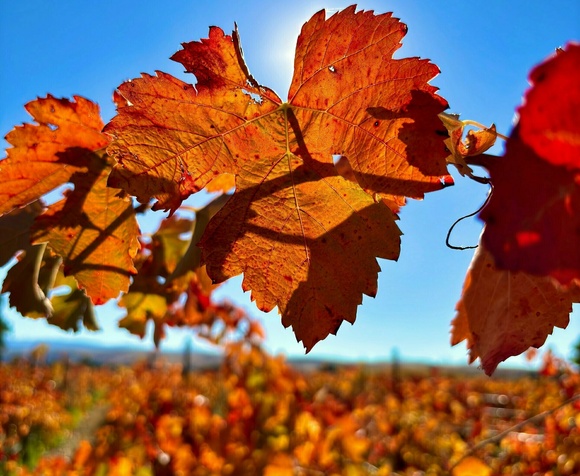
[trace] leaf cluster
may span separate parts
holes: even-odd
[[[10,304],[27,317],[42,317],[65,329],[98,328],[92,307],[116,298],[127,313],[119,325],[142,337],[147,321],[154,321],[156,343],[164,336],[164,325],[205,326],[203,334],[218,342],[229,332],[247,328],[243,312],[230,305],[213,303],[211,293],[215,285],[243,273],[243,286],[263,312],[277,308],[286,327],[290,326],[307,351],[330,334],[335,334],[344,320],[353,323],[364,295],[377,295],[378,258],[396,260],[401,252],[398,212],[408,198],[419,199],[454,183],[447,169],[452,164],[463,176],[491,185],[491,196],[479,215],[485,221],[482,242],[469,269],[453,325],[452,344],[467,340],[471,361],[479,357],[488,375],[504,359],[541,345],[555,327],[566,327],[573,302],[579,302],[580,257],[578,88],[580,46],[571,44],[533,70],[519,122],[507,139],[490,126],[463,134],[466,126],[474,123],[445,112],[449,105],[430,82],[440,69],[420,58],[393,59],[408,28],[390,13],[377,15],[351,6],[327,18],[322,10],[305,23],[297,42],[294,73],[286,101],[254,78],[246,66],[237,29],[230,36],[211,26],[208,38],[187,43],[172,57],[197,79],[194,85],[162,72],[126,81],[115,92],[117,115],[105,126],[95,104],[86,99],[39,98],[25,106],[36,123],[16,127],[6,138],[11,145],[0,165],[1,265],[16,257],[1,290],[10,294]],[[205,189],[219,195],[191,219],[175,214],[187,197]],[[149,207],[171,211],[152,236],[141,235],[136,215]],[[485,154],[500,136],[508,141],[502,158]],[[64,187],[63,198],[51,204],[45,197]],[[485,167],[489,177],[476,176],[475,166]],[[225,334],[213,326],[225,322]]]

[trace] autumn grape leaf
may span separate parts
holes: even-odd
[[[65,198],[50,206],[46,212],[37,217],[31,231],[32,243],[48,242],[51,249],[62,257],[65,275],[74,275],[81,289],[85,289],[87,294],[95,304],[102,304],[110,299],[118,297],[119,293],[128,289],[130,276],[136,272],[133,263],[133,258],[137,252],[139,245],[136,238],[139,232],[131,199],[123,192],[106,186],[110,168],[107,157],[85,151],[86,172],[74,174],[70,179],[75,188],[67,193]]]
[[[206,185],[205,190],[210,193],[220,193],[224,194],[232,190],[235,186],[235,175],[226,173],[218,176],[212,180]]]
[[[457,305],[457,314],[452,324],[452,346],[466,339],[470,354],[470,363],[479,358],[486,374],[491,375],[501,361],[524,352],[531,347],[541,347],[555,327],[565,328],[568,324],[573,302],[580,302],[580,288],[575,284],[568,290],[562,288],[549,277],[534,276],[530,274],[497,269],[489,252],[480,243],[466,277],[461,298]]]
[[[26,124],[17,127],[7,134],[6,139],[13,147],[7,149],[7,157],[0,161],[0,215],[39,199],[43,195],[69,181],[74,173],[86,171],[87,164],[84,157],[87,150],[94,151],[105,148],[109,142],[108,137],[100,132],[103,126],[97,105],[86,99],[76,96],[73,101],[55,98],[50,95],[30,102],[25,107],[38,124]]]
[[[521,139],[532,148],[535,153],[543,159],[555,165],[560,165],[577,172],[580,170],[580,122],[577,117],[580,109],[580,89],[578,83],[580,76],[580,44],[572,43],[553,57],[533,69],[530,75],[531,89],[527,92],[523,106],[519,110],[520,118],[519,123]]]
[[[578,127],[578,108],[569,108],[568,104],[578,104],[580,95],[576,87],[568,88],[570,77],[578,78],[578,58],[580,47],[572,45],[555,57],[537,67],[531,74],[532,88],[526,95],[526,103],[520,110],[520,120],[507,141],[504,158],[486,163],[494,189],[489,203],[479,215],[486,223],[483,241],[499,268],[525,272],[541,276],[552,276],[565,286],[580,278],[580,174],[578,159],[580,155],[580,135]],[[553,150],[545,144],[554,145]]]
[[[221,211],[211,220],[200,244],[210,277],[218,282],[244,272],[243,290],[251,290],[259,308],[267,312],[278,305],[285,326],[291,325],[307,350],[330,333],[335,333],[343,320],[353,322],[363,294],[374,296],[379,268],[375,258],[398,259],[400,236],[395,215],[380,199],[388,199],[402,206],[405,197],[420,198],[453,182],[446,169],[444,137],[448,136],[437,116],[448,105],[428,83],[439,71],[437,66],[419,58],[392,59],[407,28],[390,14],[375,15],[371,12],[355,12],[354,5],[326,19],[323,10],[305,24],[297,42],[294,77],[285,103],[272,90],[258,84],[244,62],[237,32],[228,37],[217,27],[210,28],[209,39],[187,43],[172,58],[198,79],[195,87],[160,71],[122,84],[115,95],[118,113],[104,130],[114,138],[108,152],[118,161],[108,182],[147,202],[153,197],[156,201],[154,208],[175,210],[185,198],[205,187],[214,177],[224,173],[235,174],[236,191]],[[346,156],[357,182],[348,181],[335,170],[333,156]]]

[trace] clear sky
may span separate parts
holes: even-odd
[[[95,2],[30,0],[0,2],[0,131],[4,137],[15,125],[30,120],[22,105],[33,99],[50,93],[57,97],[84,96],[99,103],[105,123],[115,115],[111,94],[119,84],[144,72],[165,71],[191,83],[193,76],[184,74],[182,66],[168,59],[182,43],[206,37],[210,25],[218,25],[229,33],[237,21],[247,63],[255,78],[285,98],[292,75],[293,53],[300,26],[322,7],[334,12],[349,5],[343,2],[294,0],[290,2],[198,0],[181,1],[123,0]],[[580,4],[577,0],[541,2],[537,1],[441,2],[395,0],[358,2],[359,9],[394,12],[410,29],[395,57],[418,56],[431,59],[443,72],[432,81],[450,104],[450,111],[485,124],[495,123],[500,132],[509,133],[516,108],[520,103],[530,69],[568,41],[580,39]],[[464,343],[451,349],[449,342],[450,325],[472,251],[453,251],[445,247],[445,235],[455,219],[477,210],[485,198],[488,189],[455,175],[456,186],[428,195],[424,201],[412,201],[401,211],[399,225],[403,232],[401,257],[398,262],[381,261],[378,297],[364,299],[354,327],[345,322],[337,334],[318,344],[309,355],[372,360],[389,358],[395,347],[403,358],[438,363],[464,363],[467,355]],[[241,291],[239,277],[221,288],[220,295],[228,297],[262,320],[268,334],[267,347],[274,352],[303,356],[303,350],[289,329],[284,329],[276,312],[263,316]],[[113,330],[121,312],[109,304],[97,312],[103,332],[81,332],[80,338],[153,348],[150,336],[142,343],[124,331]],[[7,340],[56,339],[71,336],[40,321],[25,320],[4,307],[2,312],[14,330]],[[561,355],[569,355],[573,343],[580,337],[580,318],[577,306],[567,330],[556,330],[547,345]],[[482,224],[476,219],[463,221],[454,232],[453,243],[462,245],[476,244]],[[162,348],[182,349],[188,333],[172,331]],[[150,230],[154,225],[151,221],[142,227]],[[523,360],[511,359],[513,365]]]

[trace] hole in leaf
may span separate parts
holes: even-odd
[[[334,65],[332,65],[328,67],[328,70],[333,73],[337,72],[336,71],[336,67],[335,69]]]
[[[49,130],[54,131],[58,129],[58,126],[57,125],[48,123],[47,126],[51,129]]]
[[[253,101],[259,104],[262,104],[263,100],[262,96],[256,93],[251,92],[245,89],[242,89],[242,92],[245,94],[250,96]]]

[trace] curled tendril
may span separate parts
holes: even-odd
[[[457,250],[461,250],[476,249],[479,245],[466,246],[464,247],[452,245],[450,241],[451,234],[456,225],[463,220],[474,216],[480,212],[489,202],[493,193],[493,185],[490,181],[486,182],[490,185],[490,191],[486,199],[482,205],[475,211],[456,220],[451,226],[448,231],[446,238],[446,246],[452,249]]]

